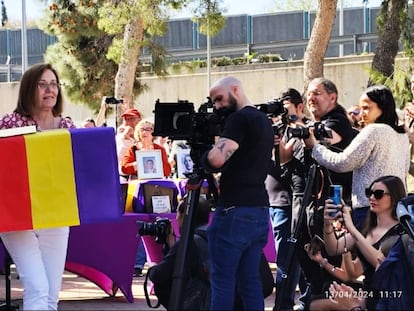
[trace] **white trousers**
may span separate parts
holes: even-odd
[[[68,226],[48,229],[17,231],[1,233],[0,235],[4,244],[12,258],[23,286],[23,310],[57,310],[65,263],[66,259],[69,230]]]

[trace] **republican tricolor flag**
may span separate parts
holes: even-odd
[[[114,129],[101,127],[88,129],[62,129],[12,137],[0,138],[0,232],[9,231],[67,226],[108,221],[117,219],[121,216],[120,191]]]

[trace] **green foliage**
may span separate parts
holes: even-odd
[[[400,109],[404,108],[407,102],[411,101],[412,96],[410,88],[410,80],[412,68],[406,69],[396,67],[395,71],[392,78],[384,76],[381,72],[375,71],[371,69],[370,74],[370,78],[373,83],[377,85],[382,84],[388,87],[392,92],[397,105]]]
[[[393,14],[390,14],[389,10],[395,6],[391,6],[391,1],[401,1],[405,8],[398,13],[398,16],[401,29],[401,40],[403,47],[403,54],[409,58],[409,63],[413,63],[414,49],[414,29],[412,16],[410,17],[406,0],[383,0],[380,9],[377,19],[377,31],[380,36],[384,32],[389,31],[387,28],[387,19],[392,18]],[[399,68],[396,64],[394,67],[394,71],[391,76],[387,76],[377,71],[371,69],[369,76],[373,84],[383,84],[392,90],[394,97],[399,108],[404,108],[407,102],[411,101],[412,98],[410,80],[413,70],[411,66],[408,68]]]
[[[193,21],[199,24],[200,33],[213,37],[217,35],[224,27],[226,23],[226,18],[221,14],[226,11],[220,8],[221,0],[200,0],[196,1],[193,1],[193,5],[198,4],[192,11],[194,15]]]
[[[103,5],[103,0],[82,0],[76,1],[60,0],[51,4],[45,16],[39,23],[39,27],[48,34],[56,36],[58,40],[54,45],[48,47],[45,56],[45,61],[50,62],[59,71],[66,95],[72,102],[85,104],[97,112],[103,95],[113,94],[114,86],[113,82],[117,71],[117,64],[107,59],[106,55],[114,37],[97,28],[98,8]]]

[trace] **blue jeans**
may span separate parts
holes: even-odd
[[[271,220],[275,243],[277,257],[276,262],[277,266],[276,281],[276,295],[282,280],[282,274],[287,274],[287,269],[289,264],[291,265],[290,270],[285,288],[285,292],[283,294],[283,299],[281,303],[281,310],[292,310],[295,302],[296,287],[300,279],[301,271],[299,260],[295,257],[291,263],[287,262],[289,250],[290,246],[296,244],[289,243],[287,239],[291,237],[291,206],[286,206],[281,208],[277,207],[271,207],[269,210]]]
[[[143,269],[146,262],[146,251],[143,242],[143,241],[140,237],[140,239],[136,255],[135,268],[138,268]]]
[[[262,250],[267,243],[268,231],[269,213],[267,207],[240,206],[228,208],[217,207],[215,211],[213,219],[208,229],[208,240],[211,263],[210,270],[212,294],[210,310],[232,310],[234,306],[234,300],[236,288],[243,301],[245,310],[264,310],[264,300],[261,281],[259,275],[259,267]]]

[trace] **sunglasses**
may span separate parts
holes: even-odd
[[[385,194],[389,195],[391,194],[383,190],[377,189],[379,190],[371,190],[370,188],[366,188],[365,190],[365,194],[367,198],[369,198],[373,195],[376,200],[379,200],[383,198]]]

